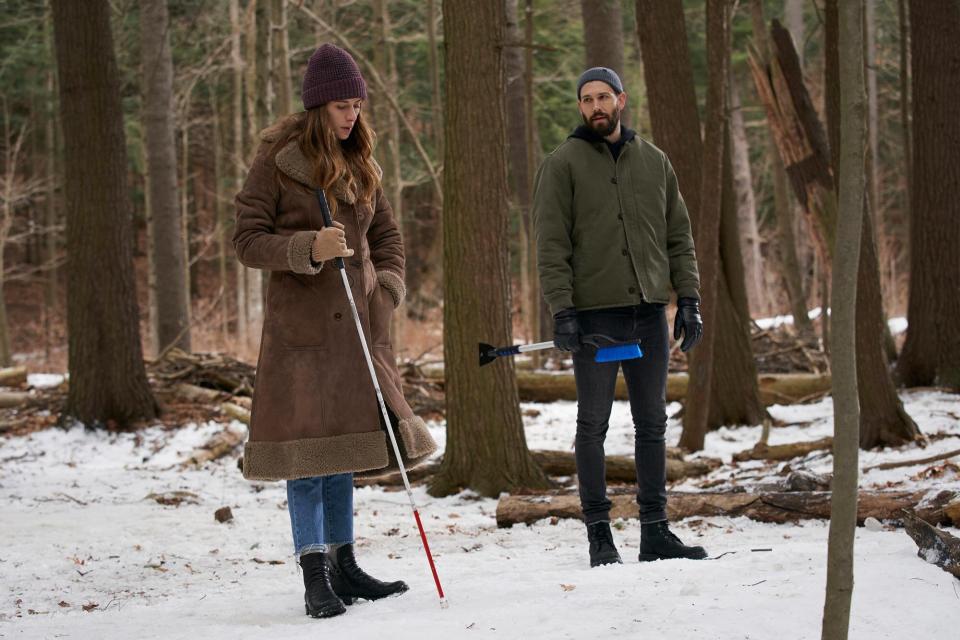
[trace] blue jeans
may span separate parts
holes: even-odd
[[[329,544],[344,544],[353,542],[353,473],[334,474],[287,481],[288,510],[290,515],[295,552],[298,558],[303,554],[317,552],[325,552]]]
[[[586,524],[609,520],[611,504],[606,495],[604,443],[608,428],[618,372],[622,367],[627,388],[635,431],[635,462],[638,487],[637,497],[641,524],[666,520],[666,465],[665,450],[666,410],[666,389],[669,355],[669,337],[664,305],[642,303],[635,306],[578,312],[581,330],[584,334],[599,333],[619,341],[640,340],[643,352],[643,358],[617,362],[595,363],[592,349],[581,349],[573,358],[578,401],[578,408],[575,455],[582,510]]]

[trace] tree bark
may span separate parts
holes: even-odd
[[[144,370],[132,254],[133,243],[132,210],[126,183],[127,160],[120,95],[119,73],[113,49],[109,4],[105,1],[78,3],[63,0],[52,1],[64,142],[65,173],[64,192],[67,211],[68,281],[67,312],[70,384],[65,412],[89,425],[126,425],[155,416],[156,408]]]
[[[696,234],[701,206],[700,192],[703,148],[700,137],[700,124],[689,54],[682,3],[676,0],[636,0],[637,32],[640,39],[654,142],[671,158]],[[705,331],[715,333],[717,342],[713,376],[714,384],[710,398],[709,427],[715,427],[725,423],[759,423],[763,414],[756,386],[755,366],[749,340],[749,313],[743,305],[745,298],[733,293],[743,290],[743,282],[734,282],[738,273],[742,279],[742,265],[727,264],[729,254],[739,260],[739,251],[725,242],[721,250],[722,278],[717,288],[718,302],[716,327],[705,326]],[[725,216],[729,210],[736,225],[735,211],[724,206]]]
[[[230,0],[229,9],[231,32],[232,103],[231,115],[232,127],[232,161],[234,193],[238,192],[242,187],[245,171],[243,121],[243,99],[244,63],[241,51],[241,36],[243,28],[240,17],[239,0]],[[239,263],[235,264],[236,287],[236,334],[241,344],[247,345],[249,332],[248,327],[246,294],[247,290],[246,277],[248,269]]]
[[[806,37],[806,33],[804,13],[804,6],[807,0],[784,0],[784,22],[794,42],[798,56],[798,60],[801,67],[804,65],[804,53]]]
[[[832,276],[831,329],[836,344],[831,355],[834,411],[833,477],[828,548],[826,589],[822,631],[823,640],[843,640],[847,638],[854,577],[853,570],[854,538],[857,514],[858,454],[860,415],[858,392],[857,341],[858,328],[856,316],[859,262],[865,194],[864,156],[865,116],[863,62],[862,2],[844,2],[838,16],[839,33],[837,38],[839,107],[834,113],[839,116],[839,149],[833,154],[840,159],[834,166],[839,169],[838,214]],[[827,0],[827,12],[832,0]]]
[[[584,33],[585,61],[584,69],[600,66],[612,69],[623,79],[625,78],[623,25],[621,0],[580,0]],[[621,115],[621,122],[625,125],[630,125],[630,108],[628,103]],[[637,92],[638,99],[641,94]]]
[[[274,111],[275,115],[280,117],[294,112],[294,99],[289,60],[290,55],[288,17],[286,0],[271,0],[272,73],[272,83],[275,89],[275,96]]]
[[[258,26],[257,6],[263,0],[247,0],[248,4],[245,10],[243,29],[243,93],[246,112],[247,136],[247,144],[242,147],[246,167],[250,164],[259,143],[259,131],[263,128],[262,97],[259,80],[259,73],[262,69],[262,40]],[[263,319],[263,274],[262,270],[243,267],[237,271],[243,273],[246,332],[243,338],[245,346],[253,349],[259,341]]]
[[[507,238],[506,175],[503,77],[504,3],[476,3],[469,0],[446,0],[443,4],[446,79],[444,189],[444,358],[446,365],[447,441],[443,464],[429,488],[432,495],[445,495],[467,487],[487,496],[522,487],[544,487],[549,483],[527,448],[519,408],[515,374],[509,358],[479,369],[476,365],[477,336],[487,336],[495,344],[511,344],[510,291]]]
[[[153,261],[156,271],[155,282],[157,353],[172,345],[187,351],[191,350],[189,323],[187,277],[178,183],[173,100],[173,68],[169,34],[169,18],[166,0],[140,0],[141,61],[144,92],[142,112],[145,133],[146,170],[149,175],[149,192]]]
[[[903,382],[910,386],[938,384],[960,391],[960,332],[956,329],[960,314],[960,233],[960,201],[955,197],[960,186],[960,164],[957,160],[957,143],[960,138],[960,118],[957,113],[960,102],[960,59],[953,48],[960,35],[960,7],[954,2],[920,2],[913,0],[909,7],[913,87],[913,181],[910,220],[910,280],[907,336],[898,365],[898,372]]]

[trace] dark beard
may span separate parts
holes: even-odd
[[[605,124],[601,122],[595,122],[583,116],[582,117],[585,124],[598,135],[605,138],[615,132],[620,121],[621,112],[619,108],[615,108],[613,112],[608,118]]]

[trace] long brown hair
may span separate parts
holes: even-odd
[[[349,137],[342,141],[336,138],[325,104],[293,116],[283,127],[274,150],[278,151],[292,140],[296,140],[301,151],[312,165],[314,183],[329,193],[344,190],[355,194],[359,202],[370,202],[380,183],[380,171],[372,155],[375,133],[366,122],[362,110],[358,115]],[[328,197],[331,207],[336,208],[336,198]]]

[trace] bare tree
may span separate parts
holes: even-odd
[[[910,281],[907,336],[898,365],[899,376],[908,386],[939,384],[960,390],[960,333],[956,329],[960,316],[960,251],[960,203],[955,196],[960,186],[960,165],[957,161],[957,142],[960,138],[960,62],[955,55],[945,55],[960,37],[960,6],[954,2],[922,2],[914,0],[909,3],[913,88],[913,179],[910,232]]]
[[[148,175],[152,262],[156,271],[155,290],[157,351],[161,352],[173,345],[190,352],[189,297],[184,240],[179,199],[173,101],[173,66],[170,45],[167,0],[140,0],[141,49],[142,53],[141,68],[144,90],[142,112],[145,142],[146,170]]]
[[[446,77],[444,203],[444,350],[447,411],[447,441],[442,465],[430,486],[430,493],[441,496],[465,487],[490,496],[521,487],[547,487],[547,480],[527,449],[519,407],[515,374],[510,359],[502,359],[480,370],[476,363],[478,335],[498,344],[511,343],[509,265],[507,239],[506,174],[503,75],[504,3],[498,2],[477,3],[470,0],[446,0],[443,4]]]
[[[857,306],[858,271],[862,224],[866,217],[863,205],[865,194],[864,160],[865,112],[862,54],[862,2],[844,1],[839,14],[839,39],[840,129],[838,210],[832,281],[831,330],[835,343],[831,358],[834,411],[834,457],[826,587],[822,634],[823,640],[845,640],[848,634],[850,607],[853,588],[853,555],[857,513],[859,428],[860,424],[856,333],[858,329]]]
[[[65,412],[90,425],[116,423],[122,425],[155,416],[156,406],[146,378],[139,332],[139,317],[132,258],[133,236],[130,201],[126,183],[127,160],[120,95],[119,73],[114,55],[109,3],[105,1],[78,3],[67,0],[52,1],[64,144],[65,171],[64,194],[67,207],[67,246],[68,252],[67,313],[70,384]]]

